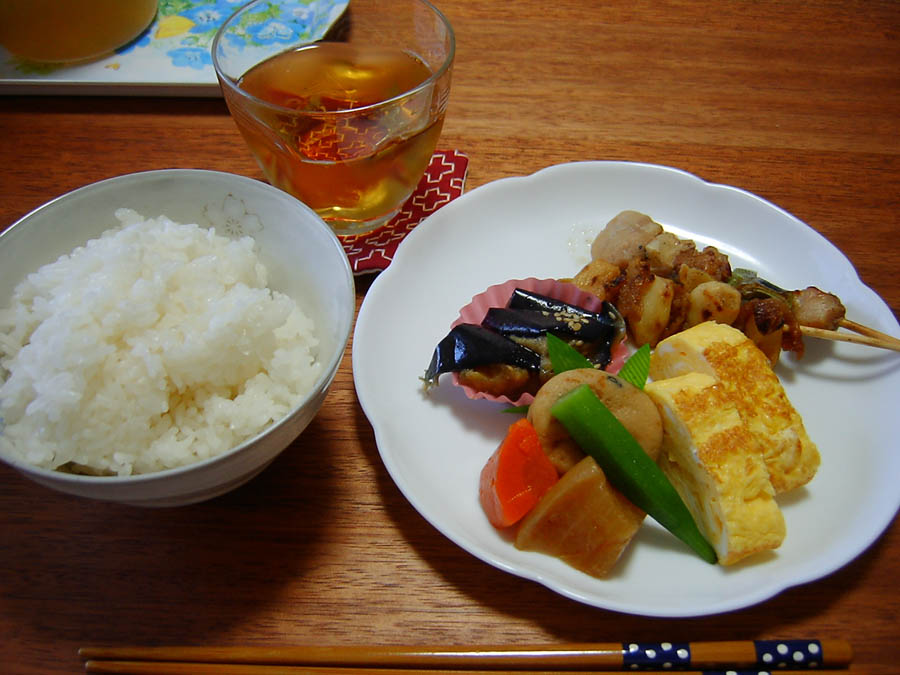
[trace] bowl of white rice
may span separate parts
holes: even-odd
[[[340,242],[324,221],[298,200],[260,181],[221,172],[194,170],[161,170],[126,175],[91,184],[50,201],[0,232],[0,459],[41,485],[73,495],[144,506],[176,506],[210,499],[246,483],[295,442],[320,409],[346,349],[355,310],[354,277]]]

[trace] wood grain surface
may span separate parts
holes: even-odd
[[[85,644],[437,644],[464,645],[643,640],[713,640],[782,637],[848,638],[855,648],[857,665],[879,675],[898,671],[900,530],[896,522],[858,559],[825,579],[793,589],[755,607],[719,616],[681,620],[658,620],[589,608],[482,563],[443,537],[406,502],[381,464],[370,426],[354,396],[349,349],[324,408],[300,439],[252,483],[214,501],[178,509],[148,510],[80,500],[49,491],[0,466],[0,671],[27,674],[80,672],[76,649]],[[900,312],[898,219],[900,184],[900,3],[892,1],[741,1],[571,0],[502,2],[441,0],[439,4],[456,27],[458,47],[451,101],[440,146],[469,154],[468,188],[567,161],[611,159],[674,165],[706,179],[743,187],[787,209],[838,246],[898,316]],[[56,195],[97,180],[134,171],[174,167],[215,169],[261,178],[221,99],[38,97],[0,97],[0,229]],[[358,302],[362,302],[372,277],[358,279]]]

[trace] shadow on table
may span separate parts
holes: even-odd
[[[19,537],[1,535],[0,554],[5,569],[28,570],[3,598],[6,614],[22,625],[22,631],[46,636],[46,643],[71,641],[82,644],[218,643],[232,626],[258,614],[283,586],[312,569],[332,505],[330,484],[335,480],[326,432],[316,429],[315,419],[306,432],[315,438],[310,447],[297,440],[269,468],[247,484],[230,493],[204,503],[175,508],[150,509],[83,500],[54,493],[35,485],[35,496],[22,500],[23,512],[4,514],[6,532],[19,531]],[[65,609],[60,609],[59,598],[65,598]]]

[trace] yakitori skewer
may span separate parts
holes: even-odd
[[[871,333],[851,333],[804,326],[800,325],[800,331],[804,336],[865,345],[896,351],[900,351],[900,340],[871,329],[867,329]]]
[[[884,345],[876,344],[873,346],[884,346],[884,348],[897,350],[900,349],[900,339],[845,318],[838,322],[840,326],[860,334],[874,339],[883,342]]]

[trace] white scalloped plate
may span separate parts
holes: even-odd
[[[784,356],[776,371],[822,454],[822,466],[812,484],[779,499],[787,523],[788,535],[779,551],[727,568],[705,564],[649,518],[608,580],[593,579],[546,555],[520,551],[484,517],[477,498],[479,473],[511,421],[500,404],[469,400],[448,376],[426,397],[419,382],[437,342],[446,334],[460,307],[488,286],[513,278],[571,276],[588,260],[591,237],[620,210],[633,209],[647,213],[669,230],[719,248],[730,256],[734,267],[750,267],[782,287],[801,288],[812,284],[840,295],[850,318],[897,336],[900,330],[892,312],[872,290],[862,284],[849,261],[831,244],[805,224],[765,200],[737,188],[708,183],[679,169],[621,162],[581,162],[551,167],[526,177],[504,179],[475,189],[430,216],[402,242],[391,265],[371,286],[359,312],[353,344],[354,379],[360,403],[373,426],[383,463],[406,498],[434,527],[471,554],[496,567],[540,583],[565,596],[596,607],[648,616],[687,617],[731,611],[766,600],[787,588],[819,579],[853,560],[880,536],[900,508],[896,479],[900,472],[898,401],[900,389],[900,354],[855,345],[807,341],[807,355],[800,361]]]

